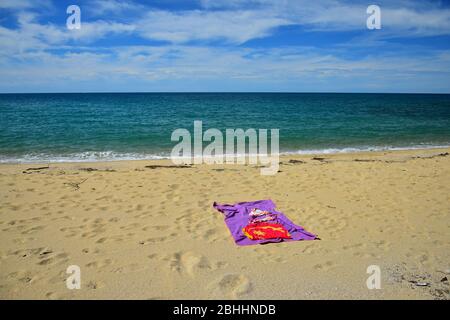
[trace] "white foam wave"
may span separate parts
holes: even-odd
[[[50,163],[73,162],[91,162],[110,161],[133,160],[145,160],[166,159],[170,158],[170,152],[152,153],[145,153],[141,152],[131,153],[124,153],[112,151],[104,151],[100,152],[90,151],[77,153],[56,155],[55,154],[35,153],[28,154],[21,156],[6,156],[0,155],[0,163]],[[406,150],[429,149],[447,148],[450,147],[450,144],[444,145],[424,145],[417,145],[400,147],[392,146],[376,146],[354,147],[333,148],[313,149],[307,149],[283,151],[278,154],[283,155],[298,155],[321,154],[332,154],[345,153],[368,152],[387,151]]]
[[[86,152],[59,155],[38,153],[27,154],[19,157],[7,156],[0,156],[0,163],[34,163],[51,162],[55,163],[62,162],[92,162],[109,161],[132,160],[146,160],[165,159],[169,158],[169,155],[159,154],[135,153],[123,153],[111,151],[107,151],[97,152],[90,151]]]
[[[444,145],[427,145],[417,145],[400,147],[396,146],[377,146],[355,147],[332,148],[316,149],[306,149],[290,151],[281,152],[282,155],[293,155],[298,154],[298,155],[321,154],[333,154],[346,153],[369,152],[392,151],[412,150],[429,149],[449,148],[450,144]]]

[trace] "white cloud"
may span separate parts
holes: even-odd
[[[196,40],[226,40],[224,42],[240,44],[252,39],[263,37],[269,34],[272,28],[290,24],[288,20],[273,15],[266,12],[250,11],[206,11],[194,10],[192,11],[175,12],[161,11],[151,11],[136,23],[137,27],[137,32],[142,36],[149,39],[169,41],[175,43],[181,43]]]
[[[198,0],[202,8],[209,9],[241,9],[251,7],[255,7],[259,8],[264,7],[268,7],[266,6],[272,7],[278,3],[285,3],[285,0],[274,1],[268,0]]]
[[[111,15],[109,14],[117,15],[122,14],[125,12],[133,11],[134,12],[141,10],[145,10],[145,6],[144,6],[133,1],[129,1],[123,0],[124,1],[114,0],[91,0],[86,8],[88,12],[94,15]]]
[[[308,30],[324,32],[349,31],[366,31],[367,3],[359,3],[331,0],[326,0],[318,2],[302,0],[286,0],[282,1],[252,0],[248,1],[238,0],[225,1],[221,0],[201,0],[200,2],[205,10],[189,10],[173,12],[151,10],[144,17],[136,20],[136,32],[147,39],[168,41],[174,43],[184,43],[194,40],[210,41],[215,40],[223,40],[227,43],[241,44],[252,39],[260,38],[270,35],[279,27],[290,25],[302,26]],[[382,29],[377,36],[386,38],[403,36],[408,37],[450,34],[450,10],[440,8],[435,5],[424,6],[419,3],[408,3],[408,5],[400,6],[387,2],[382,2],[381,8],[382,16]]]
[[[204,10],[191,10],[169,11],[149,9],[132,1],[104,0],[95,0],[85,8],[93,14],[98,14],[101,19],[91,22],[82,22],[82,30],[70,30],[50,24],[39,24],[36,20],[36,16],[23,11],[18,14],[20,27],[16,35],[25,39],[36,38],[50,44],[58,44],[73,40],[84,42],[91,42],[111,34],[118,33],[135,34],[147,39],[166,41],[178,44],[200,41],[204,43],[210,41],[222,41],[226,44],[242,44],[250,40],[265,37],[274,33],[280,26],[297,25],[312,31],[344,31],[355,30],[366,31],[366,17],[366,4],[331,0],[317,2],[302,0],[285,0],[281,1],[253,0],[246,1],[240,0],[200,0]],[[417,2],[402,6],[395,6],[388,2],[382,2],[382,30],[376,32],[378,38],[450,35],[450,10],[431,5],[426,7]],[[19,0],[15,5],[26,9],[31,3],[26,0]],[[8,0],[1,3],[5,6],[13,6],[12,2]],[[135,14],[127,15],[127,10],[132,10]]]
[[[37,1],[27,0],[2,0],[0,3],[0,9],[24,9],[39,6],[39,2],[38,4]]]
[[[201,0],[200,2],[205,9],[220,9],[231,14],[244,8],[248,8],[250,4],[255,7],[254,12],[263,13],[266,17],[273,16],[291,24],[301,25],[315,31],[330,31],[365,30],[367,17],[366,10],[370,3],[365,2],[329,0],[316,1],[302,0],[283,0],[279,1],[259,0]],[[450,9],[440,7],[440,2],[418,1],[377,1],[381,8],[383,31],[385,36],[428,36],[446,34],[450,34]]]
[[[128,24],[98,20],[94,22],[84,22],[79,30],[70,30],[64,31],[65,36],[67,39],[78,40],[85,42],[91,42],[105,37],[110,34],[124,34],[131,33],[135,30],[135,26]]]
[[[0,48],[0,53],[12,55],[18,52],[22,52],[28,50],[42,50],[49,49],[57,45],[63,45],[75,40],[79,44],[86,44],[102,38],[110,34],[130,33],[134,31],[134,26],[128,24],[98,20],[93,22],[82,22],[81,29],[68,30],[65,26],[57,26],[53,24],[41,24],[37,22],[36,14],[28,12],[19,12],[17,18],[19,28],[15,29],[10,29],[0,26],[0,42],[2,45]]]
[[[433,9],[420,12],[404,8],[396,8],[394,9],[387,9],[382,12],[383,22],[388,29],[388,31],[396,35],[409,36],[407,37],[416,36],[428,36],[450,34],[450,10],[446,9]]]
[[[317,85],[316,90],[325,90],[333,85],[338,86],[350,82],[355,90],[369,84],[388,91],[393,81],[401,81],[405,84],[414,85],[420,84],[422,79],[431,76],[441,80],[450,78],[450,51],[435,52],[427,57],[409,57],[401,55],[383,56],[372,56],[357,60],[347,59],[330,54],[325,54],[315,49],[295,48],[262,50],[241,48],[237,49],[183,46],[167,46],[161,47],[138,46],[123,48],[111,48],[102,53],[86,52],[58,55],[46,52],[28,52],[16,57],[20,62],[0,57],[1,74],[0,81],[0,91],[15,85],[16,88],[21,86],[41,88],[56,84],[68,91],[74,91],[88,81],[95,84],[91,91],[114,84],[119,85],[122,91],[129,91],[135,89],[130,83],[136,83],[141,87],[151,91],[152,85],[166,81],[175,81],[176,86],[166,89],[181,90],[189,83],[201,81],[228,82],[232,84],[231,90],[242,90],[242,81],[247,85],[252,84],[257,86],[266,83],[291,85],[297,83]],[[449,90],[450,85],[439,84]]]

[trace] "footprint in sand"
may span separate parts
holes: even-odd
[[[56,274],[51,275],[47,280],[48,283],[52,285],[53,284],[65,284],[67,276],[65,268],[61,268],[64,270],[60,270],[56,272]]]
[[[152,260],[155,259],[157,259],[159,255],[156,253],[154,253],[147,256],[147,257]]]
[[[118,267],[111,271],[114,273],[126,273],[142,271],[147,270],[150,268],[152,268],[147,264],[131,263]]]
[[[65,253],[60,253],[60,254],[53,256],[46,258],[48,257],[43,257],[39,259],[41,259],[39,263],[38,261],[38,265],[43,266],[51,265],[54,264],[58,264],[58,265],[67,263],[69,259],[68,260],[68,255]]]
[[[37,227],[33,227],[22,232],[23,235],[27,235],[33,233],[37,231],[39,231],[45,228],[45,226],[35,226]]]
[[[95,281],[89,281],[86,286],[88,289],[95,290],[100,288],[103,287],[103,284]]]
[[[59,265],[65,263],[69,260],[69,255],[64,252],[56,253],[51,249],[47,247],[43,247],[39,248],[35,248],[22,250],[18,250],[13,252],[8,252],[8,255],[13,255],[19,257],[23,259],[29,259],[29,258],[33,259],[37,258],[39,260],[36,265],[44,266],[55,265]]]
[[[212,262],[206,257],[200,254],[190,251],[186,252],[179,252],[172,255],[163,259],[164,260],[169,262],[170,270],[177,272],[181,274],[186,274],[190,276],[194,276],[200,273],[208,272],[217,270],[222,268],[228,264],[222,261]]]
[[[22,237],[21,238],[17,238],[13,239],[13,242],[16,244],[25,244],[29,242],[32,242],[36,240],[36,238],[30,237],[26,238]]]
[[[56,294],[57,293],[52,292],[49,292],[45,294],[45,297],[50,300],[57,300],[61,298]]]
[[[211,228],[213,229],[209,229],[202,233],[202,238],[205,240],[209,242],[214,242],[220,240],[225,240],[228,238],[229,234],[222,229],[216,228]]]
[[[319,271],[325,271],[329,270],[335,266],[335,263],[331,261],[327,261],[323,263],[321,263],[314,265],[314,269],[315,269]]]
[[[168,241],[173,241],[176,235],[175,233],[171,233],[168,237],[164,236],[163,237],[159,237],[147,238],[149,239],[139,241],[139,244],[143,245],[154,244],[155,244]]]
[[[211,270],[215,269],[211,264],[206,257],[196,253],[188,251],[189,252],[183,252],[175,253],[169,260],[169,265],[172,271],[176,271],[180,273],[185,273],[191,276],[193,276],[198,272]]]
[[[88,268],[103,269],[113,264],[114,261],[111,259],[103,259],[105,260],[94,261],[87,263],[86,266]]]
[[[156,226],[146,226],[141,229],[143,231],[161,231],[165,231],[171,228],[167,225],[158,225]]]
[[[210,284],[210,289],[211,287],[213,293],[221,297],[225,296],[227,298],[236,299],[242,296],[251,292],[252,290],[252,284],[250,280],[244,275],[240,274],[228,274],[223,276],[217,281]]]
[[[141,224],[139,223],[133,223],[123,226],[120,227],[121,230],[134,230],[141,226]]]
[[[20,271],[13,272],[7,275],[5,279],[18,281],[22,283],[30,283],[34,281],[35,279],[34,275],[29,271],[23,270],[18,270]]]

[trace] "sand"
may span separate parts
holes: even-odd
[[[34,164],[0,164],[0,299],[298,299],[449,299],[450,255],[450,149],[435,149],[373,153],[362,153],[316,156],[283,156],[279,174],[261,177],[259,168],[254,166],[222,165],[196,165],[191,168],[145,167],[149,165],[171,165],[170,161],[128,161],[96,163],[58,163],[39,170],[25,170],[42,166]],[[212,208],[212,202],[231,203],[271,198],[291,220],[320,236],[321,240],[240,247],[235,245],[223,221],[223,216]],[[81,272],[81,289],[68,290],[66,286],[66,270],[69,265],[79,265]],[[371,265],[379,265],[381,273],[381,289],[367,289],[367,268]]]

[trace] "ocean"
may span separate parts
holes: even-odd
[[[228,128],[280,129],[280,153],[335,153],[342,152],[443,147],[450,146],[450,95],[426,94],[356,94],[314,93],[69,93],[65,94],[0,94],[0,163],[28,162],[95,161],[166,158],[176,143],[171,141],[172,130],[186,127],[192,134],[194,120],[203,121],[203,129],[216,128],[224,132]]]

